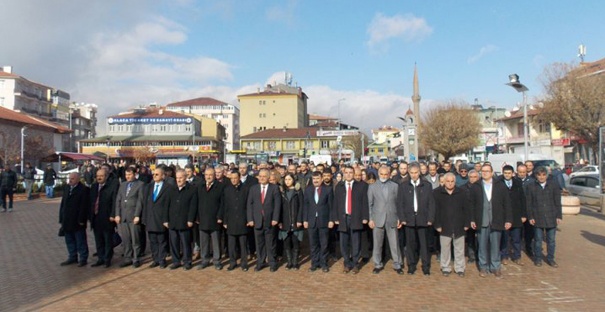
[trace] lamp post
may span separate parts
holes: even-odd
[[[510,86],[518,92],[522,93],[523,97],[523,104],[522,102],[523,110],[523,121],[524,143],[524,161],[528,161],[528,133],[527,108],[527,102],[526,93],[529,89],[523,84],[519,80],[519,76],[516,74],[510,74],[509,77],[509,81],[506,85]]]
[[[342,98],[338,100],[338,130],[342,129],[341,128],[341,121],[340,108],[340,104],[341,102],[347,100],[344,98]]]
[[[27,128],[28,126],[26,125],[21,128],[21,147],[20,168],[21,172],[19,173],[22,173],[24,164],[24,137],[26,136],[24,132]]]

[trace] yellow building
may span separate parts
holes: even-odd
[[[282,163],[297,162],[315,155],[331,155],[332,159],[337,159],[340,153],[341,158],[348,160],[355,157],[352,151],[348,149],[339,149],[339,145],[338,138],[340,137],[359,134],[357,130],[331,130],[327,131],[312,127],[295,129],[290,128],[274,129],[270,129],[246,135],[240,138],[240,146],[245,150],[246,154],[239,157],[257,160],[267,160],[276,161]]]
[[[240,106],[240,136],[244,136],[264,130],[288,128],[290,129],[307,127],[308,123],[307,106],[307,96],[300,87],[295,87],[283,84],[279,84],[275,86],[268,85],[263,92],[259,90],[255,93],[238,95],[238,99]]]

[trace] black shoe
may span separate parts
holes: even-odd
[[[277,267],[276,266],[272,266],[270,269],[270,272],[276,272],[277,271]]]
[[[98,267],[104,265],[104,261],[100,260],[95,263],[90,266],[92,267]]]
[[[399,269],[395,269],[395,271],[398,275],[402,275],[404,274],[404,270],[400,268]]]
[[[476,260],[471,258],[469,258],[468,261],[469,264],[471,264],[475,263]]]
[[[323,267],[322,270],[324,273],[328,273],[329,272],[329,268],[327,267]]]
[[[414,269],[412,269],[408,268],[407,274],[410,275],[414,275],[416,270]]]
[[[177,263],[173,263],[172,265],[171,263],[170,270],[174,270],[179,268],[180,266],[181,268],[181,264]]]
[[[382,269],[383,268],[374,268],[372,272],[374,274],[379,274]]]
[[[449,277],[451,273],[451,272],[446,271],[442,271],[442,275],[445,277]]]
[[[107,268],[111,267],[111,262],[110,261],[106,261],[104,267]]]
[[[238,266],[233,264],[232,265],[228,265],[230,266],[227,268],[227,271],[232,271]]]
[[[137,261],[133,263],[133,267],[135,268],[139,268],[141,266],[141,262]]]
[[[134,264],[133,263],[132,261],[126,261],[128,262],[124,262],[120,263],[119,267],[122,268],[127,267]]]
[[[423,271],[423,274],[426,276],[430,276],[430,272],[428,271]]]
[[[314,272],[319,268],[315,266],[311,266],[308,271],[310,272]]]
[[[241,267],[242,271],[246,272],[250,269],[246,266],[243,266]]]
[[[87,262],[81,262],[76,266],[81,267],[83,267],[87,265]]]
[[[198,269],[204,269],[210,266],[211,265],[207,262],[203,262],[198,265]]]
[[[458,272],[456,273],[460,278],[461,276],[461,278],[465,276],[465,273],[463,272]]]
[[[66,266],[68,265],[77,263],[77,260],[67,260],[59,264],[62,266]]]
[[[215,269],[218,270],[222,270],[223,266],[220,264],[216,265],[215,264]]]
[[[554,268],[558,268],[558,264],[553,260],[551,261],[546,261],[546,263],[550,266]]]
[[[154,268],[159,266],[159,263],[155,262],[152,262],[149,266],[149,268]]]
[[[541,262],[537,261],[535,262],[535,266],[540,267],[542,266],[542,262],[540,261]]]
[[[163,263],[160,263],[159,267],[161,268],[159,269],[164,269],[168,266],[167,265],[164,261]]]
[[[190,263],[188,263],[184,265],[183,269],[187,271],[192,269],[192,264]]]

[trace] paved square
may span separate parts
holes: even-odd
[[[537,269],[523,254],[524,267],[511,264],[503,267],[504,279],[498,280],[492,276],[481,278],[474,267],[467,267],[466,278],[440,276],[438,263],[433,256],[432,275],[428,278],[421,274],[400,276],[388,268],[378,275],[371,274],[372,264],[366,265],[358,275],[342,274],[342,260],[333,264],[329,273],[307,271],[309,264],[305,259],[300,271],[287,271],[282,267],[274,274],[265,269],[261,272],[217,271],[211,267],[200,271],[195,269],[190,271],[148,268],[149,251],[141,268],[119,268],[121,249],[117,248],[113,266],[109,269],[71,266],[62,267],[58,264],[66,259],[66,249],[63,239],[57,236],[59,199],[41,199],[15,203],[15,212],[0,214],[0,311],[153,311],[164,310],[195,311],[230,310],[345,311],[375,310],[396,311],[592,311],[605,307],[605,274],[600,263],[605,257],[605,216],[585,209],[577,216],[566,216],[557,234],[557,260],[560,267],[555,269],[545,265]],[[90,254],[94,253],[94,238],[88,230]]]

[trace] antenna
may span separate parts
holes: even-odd
[[[586,46],[582,44],[580,44],[578,48],[578,56],[580,59],[580,60],[582,64],[584,62],[584,58],[586,54]]]

